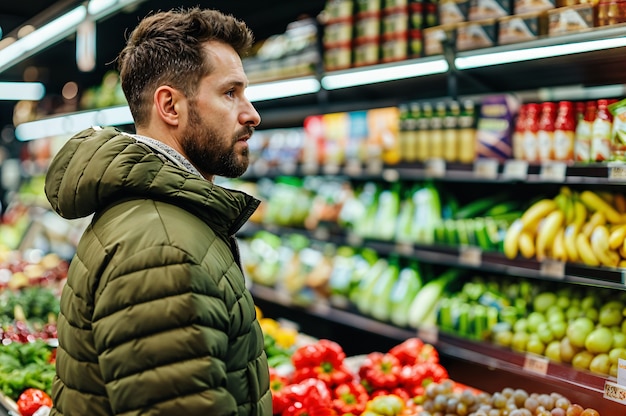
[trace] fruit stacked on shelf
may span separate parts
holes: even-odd
[[[475,276],[464,283],[458,291],[446,294],[437,304],[437,325],[440,331],[447,332],[469,339],[488,342],[523,353],[531,353],[544,356],[554,362],[568,364],[578,370],[589,371],[596,374],[616,376],[619,358],[626,359],[626,296],[622,292],[618,295],[607,289],[598,287],[565,285],[554,282],[538,282],[518,281],[512,278]]]
[[[525,203],[518,201],[508,191],[462,203],[441,185],[429,181],[422,183],[408,183],[396,182],[392,184],[369,181],[357,185],[343,179],[310,176],[305,178],[284,177],[274,180],[264,179],[255,184],[238,182],[230,184],[258,196],[264,201],[250,221],[272,226],[299,228],[313,232],[323,229],[356,238],[396,242],[406,244],[427,244],[476,246],[486,251],[501,251],[504,234],[514,220],[520,217],[526,207]]]
[[[626,197],[620,192],[596,192],[589,190],[574,192],[567,187],[562,187],[558,195],[553,198],[542,198],[527,209],[519,219],[514,221],[509,228],[504,239],[504,253],[508,258],[513,259],[520,255],[526,258],[535,258],[540,261],[551,259],[566,262],[574,262],[583,263],[589,266],[622,267],[626,266],[626,249],[624,245],[626,234]]]
[[[409,338],[385,352],[375,351],[359,356],[347,357],[341,345],[329,339],[314,340],[295,349],[290,357],[291,366],[288,371],[270,368],[270,385],[273,397],[273,414],[283,416],[310,414],[327,415],[395,416],[468,415],[498,415],[599,416],[598,412],[591,408],[585,409],[559,393],[529,393],[525,390],[508,387],[492,394],[455,382],[440,361],[438,351],[431,345],[418,338]]]

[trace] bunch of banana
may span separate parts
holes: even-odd
[[[539,199],[529,207],[518,220],[511,224],[504,238],[504,253],[510,260],[520,255],[525,258],[534,258],[538,260],[551,259],[567,262],[581,262],[590,266],[626,267],[626,197],[619,193],[599,193],[588,190],[573,193],[569,187],[563,186],[556,197]]]

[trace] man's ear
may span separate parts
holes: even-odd
[[[173,126],[178,126],[182,115],[180,113],[182,101],[184,97],[179,91],[169,86],[161,86],[154,92],[154,101],[158,117],[167,124]]]

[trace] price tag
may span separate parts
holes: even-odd
[[[490,159],[486,158],[484,159],[477,159],[474,164],[474,175],[479,178],[493,179],[497,179],[499,163],[496,159]]]
[[[383,167],[383,165],[382,161],[378,160],[372,160],[368,162],[367,167],[366,169],[368,174],[375,175],[380,175],[382,171]]]
[[[546,260],[541,263],[540,268],[540,274],[544,276],[555,277],[555,278],[564,279],[565,275],[565,263],[561,261],[551,260]]]
[[[323,167],[323,173],[326,175],[336,175],[339,173],[340,169],[338,164],[325,164]]]
[[[608,166],[608,180],[622,181],[626,180],[626,164],[620,163],[610,163]]]
[[[604,393],[603,397],[606,399],[612,400],[626,405],[626,387],[607,380],[604,386]]]
[[[384,169],[382,173],[382,176],[384,180],[388,182],[393,182],[391,183],[398,181],[399,177],[400,177],[399,172],[395,169]]]
[[[438,330],[437,326],[433,325],[423,325],[418,328],[417,336],[426,343],[435,344],[438,342]]]
[[[520,160],[507,160],[504,165],[503,172],[503,177],[510,179],[517,179],[526,180],[528,173],[528,162]]]
[[[540,177],[542,180],[558,182],[564,182],[566,177],[567,165],[562,162],[551,162],[542,165],[540,173]]]
[[[426,176],[433,177],[440,177],[445,176],[446,170],[446,165],[445,160],[438,158],[433,158],[435,159],[430,159],[425,162],[425,172]]]
[[[346,234],[346,243],[354,247],[361,247],[363,244],[363,238],[357,234],[352,232],[350,232]]]
[[[619,357],[618,361],[617,378],[617,382],[619,385],[626,386],[626,360]]]
[[[318,173],[319,171],[319,165],[315,163],[306,163],[302,165],[302,171],[304,175],[314,175]]]
[[[398,242],[395,247],[396,254],[397,253],[406,256],[410,256],[414,255],[415,252],[413,244],[408,242]]]
[[[543,375],[546,375],[548,371],[549,362],[548,358],[536,355],[530,354],[526,354],[524,362],[524,367],[523,365],[524,370]]]
[[[317,227],[313,233],[313,237],[318,240],[325,241],[327,241],[330,237],[330,231],[325,227]]]
[[[357,160],[349,160],[346,164],[345,169],[344,169],[346,174],[350,176],[360,176],[362,173],[363,169],[361,163]]]
[[[472,246],[461,246],[459,253],[459,263],[469,266],[480,266],[482,262],[482,251],[480,248]]]

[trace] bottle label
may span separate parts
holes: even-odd
[[[538,160],[538,156],[537,149],[538,148],[537,141],[537,136],[531,132],[526,132],[524,135],[523,145],[524,151],[524,157],[526,161],[533,162]]]
[[[554,134],[554,160],[566,161],[573,160],[574,152],[574,131],[558,130]]]
[[[599,162],[609,160],[611,155],[611,131],[612,123],[603,120],[599,120],[594,122],[592,130],[592,144],[591,142],[592,153],[591,160]]]
[[[553,132],[544,131],[540,130],[537,135],[537,156],[541,161],[549,160],[553,160]]]

